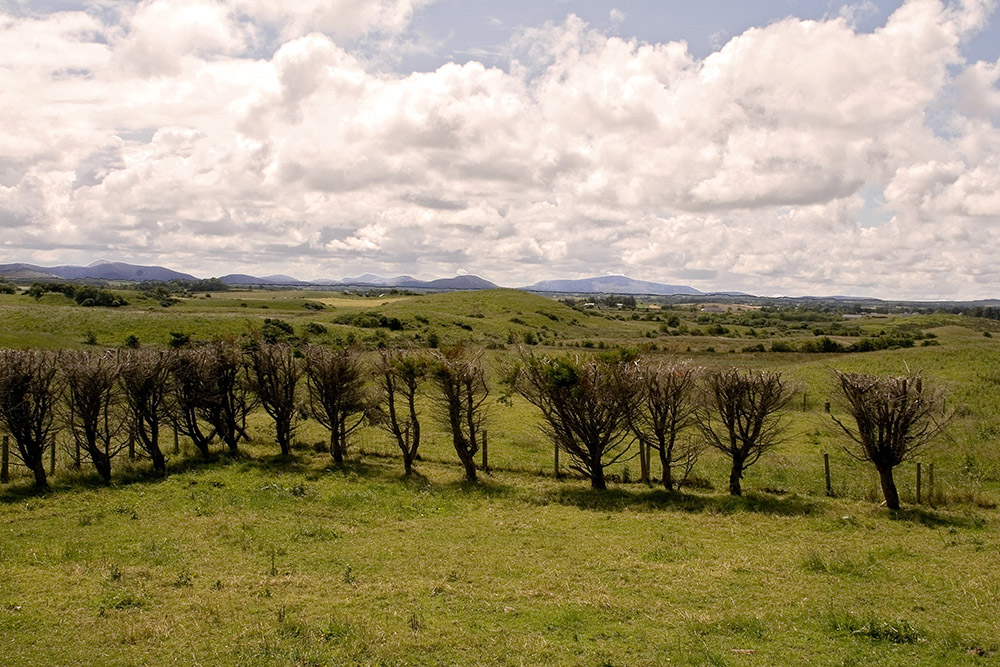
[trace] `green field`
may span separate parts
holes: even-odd
[[[848,321],[831,313],[705,312],[700,305],[676,304],[631,309],[571,307],[552,299],[511,291],[364,297],[337,292],[260,290],[185,297],[170,307],[131,291],[126,308],[83,308],[61,295],[0,295],[0,347],[117,348],[132,334],[145,346],[166,346],[176,332],[198,339],[243,334],[277,318],[292,325],[299,339],[321,344],[468,343],[484,348],[496,378],[518,343],[549,354],[582,354],[618,346],[683,357],[705,367],[733,366],[778,368],[796,383],[785,442],[747,471],[743,499],[726,496],[727,467],[720,455],[706,454],[694,470],[696,484],[672,495],[639,483],[636,461],[615,465],[610,490],[598,493],[572,474],[554,478],[552,445],[538,431],[538,416],[520,399],[491,403],[488,422],[491,474],[468,486],[443,430],[428,422],[415,478],[402,478],[402,462],[387,435],[370,427],[356,435],[349,464],[340,469],[314,446],[327,438],[317,423],[303,422],[292,459],[280,459],[266,415],[251,420],[252,443],[240,457],[201,462],[183,438],[164,479],[154,478],[143,460],[116,459],[114,485],[104,488],[89,470],[72,470],[67,450],[60,447],[51,492],[36,496],[22,468],[0,492],[0,663],[5,665],[210,664],[269,665],[409,664],[707,665],[985,665],[1000,662],[1000,339],[998,322],[948,314],[890,315]],[[848,457],[825,412],[832,369],[892,373],[917,370],[947,390],[956,415],[947,433],[918,460],[935,468],[934,496],[916,505],[915,461],[900,466],[896,477],[905,509],[893,515],[880,506],[875,470]],[[878,336],[910,335],[913,346],[847,354],[759,351],[828,337],[844,345]],[[825,495],[823,453],[831,455],[833,497]]]

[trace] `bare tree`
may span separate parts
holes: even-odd
[[[742,495],[741,482],[744,470],[757,462],[764,453],[779,443],[783,430],[780,412],[791,399],[792,392],[779,373],[756,370],[743,371],[735,368],[711,372],[706,379],[706,404],[697,414],[698,424],[709,445],[726,454],[732,461],[729,484],[731,495]]]
[[[221,422],[218,378],[213,360],[215,355],[210,348],[184,348],[174,355],[171,367],[172,386],[174,394],[174,409],[172,415],[173,422],[179,433],[189,438],[205,459],[210,458],[210,444],[216,433],[212,424]]]
[[[658,452],[662,469],[662,484],[667,491],[674,489],[674,467],[680,465],[683,470],[682,482],[690,472],[702,449],[701,443],[694,439],[679,440],[680,432],[695,423],[697,376],[697,369],[688,364],[659,360],[654,361],[640,360],[635,373],[635,391],[642,397],[631,421],[633,433],[644,448]]]
[[[475,455],[479,450],[482,427],[485,419],[485,402],[490,392],[485,369],[481,360],[481,353],[470,353],[462,345],[436,354],[431,369],[431,376],[438,391],[433,396],[438,420],[449,429],[456,452],[464,468],[467,482],[477,482]]]
[[[121,383],[129,410],[133,431],[141,448],[152,461],[154,471],[160,474],[166,474],[166,458],[160,446],[160,432],[170,415],[170,399],[172,395],[169,384],[172,356],[164,350],[142,348],[122,351],[120,373]]]
[[[382,350],[380,358],[376,365],[377,381],[380,394],[379,399],[373,410],[377,425],[392,435],[403,455],[405,475],[410,475],[419,447],[421,434],[419,416],[416,404],[419,388],[427,376],[429,364],[427,357],[419,353],[399,350]]]
[[[945,408],[945,395],[942,390],[928,388],[919,374],[881,377],[865,373],[843,373],[834,371],[838,402],[853,417],[854,425],[850,425],[833,415],[833,422],[852,440],[853,446],[845,448],[850,455],[858,460],[871,462],[877,469],[887,507],[892,510],[899,509],[899,499],[893,476],[893,468],[912,457],[942,431],[950,417]]]
[[[209,406],[205,413],[216,433],[225,444],[231,454],[238,454],[240,440],[250,441],[246,428],[247,416],[255,410],[259,401],[252,391],[252,377],[246,359],[239,345],[234,341],[221,339],[212,342],[206,349],[208,366],[214,379],[214,391],[208,396]]]
[[[515,390],[529,402],[541,411],[543,420],[542,432],[571,457],[570,468],[589,478],[591,487],[597,489],[607,489],[604,470],[627,454],[632,441],[629,425],[634,421],[640,398],[635,382],[635,367],[626,357],[590,359],[536,357],[530,353],[521,352],[522,365],[514,371],[513,382]]]
[[[232,340],[218,339],[206,345],[181,350],[175,360],[172,368],[176,405],[174,417],[179,432],[190,438],[204,456],[208,456],[208,446],[217,435],[226,445],[231,454],[238,454],[240,440],[250,440],[246,430],[246,418],[257,407],[257,399],[251,390],[246,358],[238,345]]]
[[[333,349],[311,345],[305,352],[305,372],[307,384],[310,415],[330,431],[330,453],[336,464],[342,464],[347,454],[349,437],[363,422],[366,403],[365,376],[359,353],[353,348]]]
[[[276,430],[276,439],[283,455],[287,456],[290,452],[299,410],[297,387],[303,373],[302,366],[297,359],[291,346],[283,343],[270,343],[257,336],[251,343],[247,352],[250,363],[252,388],[258,397],[264,409],[274,422]]]
[[[86,452],[99,476],[107,483],[111,478],[111,459],[125,447],[128,430],[124,398],[119,385],[120,366],[118,357],[112,353],[95,354],[81,351],[69,351],[60,354],[59,363],[66,386],[65,419],[73,438],[77,456],[81,450]]]
[[[56,409],[61,393],[61,388],[58,378],[56,354],[47,351],[0,349],[0,417],[5,429],[14,439],[17,449],[15,454],[34,475],[35,487],[41,491],[48,488],[43,459],[45,453],[51,445],[57,428]]]

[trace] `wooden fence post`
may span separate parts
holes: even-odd
[[[933,507],[935,502],[934,495],[934,463],[930,463],[928,469],[928,503]]]
[[[832,496],[833,494],[832,489],[831,472],[830,468],[829,455],[828,453],[824,453],[824,462],[825,478],[826,496]]]
[[[650,468],[649,447],[641,440],[639,440],[640,475],[640,479],[641,483],[648,485],[650,484]]]
[[[921,483],[922,485],[922,466],[921,462],[917,462],[916,467],[916,500],[917,504],[922,504]]]
[[[489,474],[488,457],[488,431],[484,428],[482,436],[482,469],[485,473]]]
[[[2,440],[2,454],[0,454],[0,482],[5,484],[9,482],[9,435],[3,435]]]

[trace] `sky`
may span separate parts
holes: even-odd
[[[101,259],[163,265],[204,277],[236,272],[315,279],[366,274],[449,277],[469,272],[505,286],[613,274],[713,291],[735,290],[764,295],[860,295],[894,299],[1000,298],[1000,19],[993,0],[830,1],[534,0],[140,0],[0,0],[0,263],[85,264]]]

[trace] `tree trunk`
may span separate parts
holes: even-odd
[[[648,453],[649,447],[641,440],[639,440],[640,483],[648,485],[650,480],[649,461]]]
[[[474,455],[468,454],[462,457],[462,461],[465,471],[467,481],[474,483],[478,481],[476,465]]]
[[[343,447],[341,446],[339,437],[335,430],[331,430],[330,447],[330,452],[332,457],[336,464],[341,465],[344,463],[344,456]]]
[[[598,461],[591,466],[590,471],[591,485],[593,489],[603,490],[607,489],[607,486],[605,476],[604,467],[602,463]]]
[[[166,471],[165,458],[162,452],[157,447],[149,452],[151,457],[154,471],[155,472],[161,475],[165,475]]]
[[[110,457],[105,453],[95,448],[90,451],[90,456],[96,471],[105,483],[111,482],[111,466]]]
[[[730,475],[729,486],[730,494],[734,496],[742,496],[741,482],[743,467],[743,461],[741,460],[734,459]]]
[[[895,485],[891,466],[878,467],[881,486],[888,510],[896,510],[900,509],[898,493]]]
[[[208,441],[204,439],[197,438],[192,438],[192,440],[199,451],[203,460],[208,460],[211,458],[209,446]]]
[[[276,420],[276,438],[280,448],[282,456],[287,456],[290,454],[291,438],[291,434],[284,424],[279,421],[281,420]]]
[[[404,476],[409,476],[412,474],[413,456],[409,452],[403,451],[404,465]]]
[[[31,463],[30,468],[34,476],[35,481],[34,485],[35,489],[41,491],[48,490],[49,486],[46,478],[46,474],[44,468],[44,464],[41,459],[38,460]]]
[[[673,491],[672,467],[665,446],[658,449],[662,471],[662,483],[666,491]]]

